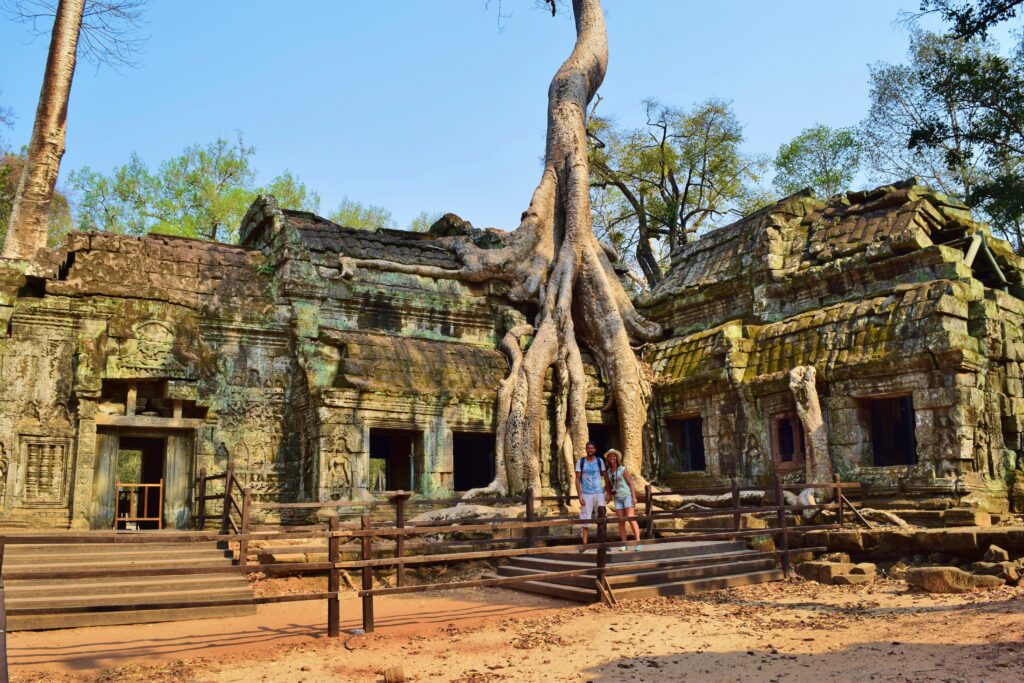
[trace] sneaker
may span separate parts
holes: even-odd
[[[638,545],[633,549],[636,551],[642,551],[643,549],[643,545]]]
[[[627,552],[628,549],[627,546],[621,546],[619,549],[620,552]]]

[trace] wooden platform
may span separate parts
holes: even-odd
[[[776,565],[774,553],[748,550],[744,542],[692,542],[680,541],[647,545],[641,550],[610,550],[607,555],[606,578],[615,600],[694,593],[728,587],[753,584],[783,579],[783,573]],[[515,558],[498,568],[498,575],[511,577],[596,567],[597,551],[575,552],[555,552],[548,554]],[[524,582],[510,586],[515,589],[583,602],[594,602],[599,600],[595,579],[587,575]]]
[[[148,603],[192,603],[221,600],[252,600],[252,591],[245,577],[240,574],[216,574],[60,579],[5,579],[8,574],[105,569],[192,567],[229,565],[233,562],[226,550],[212,542],[189,544],[138,544],[108,543],[29,545],[11,544],[6,546],[3,561],[5,604],[8,611],[30,608],[42,608],[56,613],[41,615],[8,615],[8,630],[39,630],[99,625],[128,624],[248,615],[255,612],[254,604],[130,610],[130,606]],[[80,608],[92,606],[99,608],[94,612],[60,612],[62,608]],[[115,611],[101,611],[102,607],[114,607]]]

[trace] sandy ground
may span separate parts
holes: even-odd
[[[324,603],[266,605],[255,617],[10,635],[13,681],[220,681],[380,681],[384,669],[401,665],[408,681],[769,681],[773,682],[882,681],[1019,682],[1024,679],[1024,588],[1005,588],[966,595],[931,595],[909,592],[904,583],[881,579],[870,586],[830,587],[798,580],[714,592],[696,596],[620,603],[619,607],[577,606],[502,589],[471,589],[377,600],[378,630],[372,634],[329,639],[323,636]],[[358,626],[358,600],[342,602],[343,629]]]

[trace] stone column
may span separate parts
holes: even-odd
[[[166,442],[164,481],[164,505],[163,509],[164,527],[170,528],[187,529],[191,524],[191,500],[193,485],[193,455],[194,433],[187,431],[179,431],[168,436]]]
[[[119,435],[115,432],[96,432],[95,465],[92,478],[92,497],[89,507],[88,519],[91,527],[95,529],[109,529],[113,527],[115,512],[115,491],[117,460],[119,445]]]

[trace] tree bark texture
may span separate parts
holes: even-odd
[[[536,303],[538,312],[532,324],[510,329],[502,344],[510,359],[510,372],[498,391],[496,477],[490,486],[466,493],[468,497],[490,494],[522,494],[530,486],[540,487],[540,443],[547,407],[544,394],[545,376],[553,368],[556,388],[556,448],[561,471],[568,469],[563,485],[569,489],[574,461],[584,456],[588,433],[585,406],[588,387],[581,354],[581,345],[590,351],[604,372],[617,414],[625,465],[640,482],[642,469],[642,435],[652,388],[631,345],[659,338],[661,329],[638,314],[615,273],[611,261],[592,233],[586,129],[586,111],[605,75],[608,56],[606,28],[600,0],[572,0],[577,37],[573,51],[555,75],[549,87],[545,161],[541,179],[517,229],[507,235],[503,248],[483,250],[464,237],[443,238],[458,252],[462,265],[456,270],[372,260],[343,259],[343,271],[370,268],[478,282],[490,280],[506,281],[512,301]],[[529,337],[529,345],[522,352],[520,338]]]
[[[7,235],[3,249],[3,257],[15,259],[32,259],[39,250],[46,247],[48,234],[48,214],[64,152],[68,102],[75,68],[78,42],[86,0],[60,0],[55,17],[43,81],[27,155],[12,206]]]
[[[816,373],[814,366],[797,366],[790,371],[790,389],[794,396],[797,412],[802,423],[805,435],[806,453],[805,463],[806,471],[806,479],[808,483],[832,482],[833,469],[828,450],[828,440],[815,381]]]

